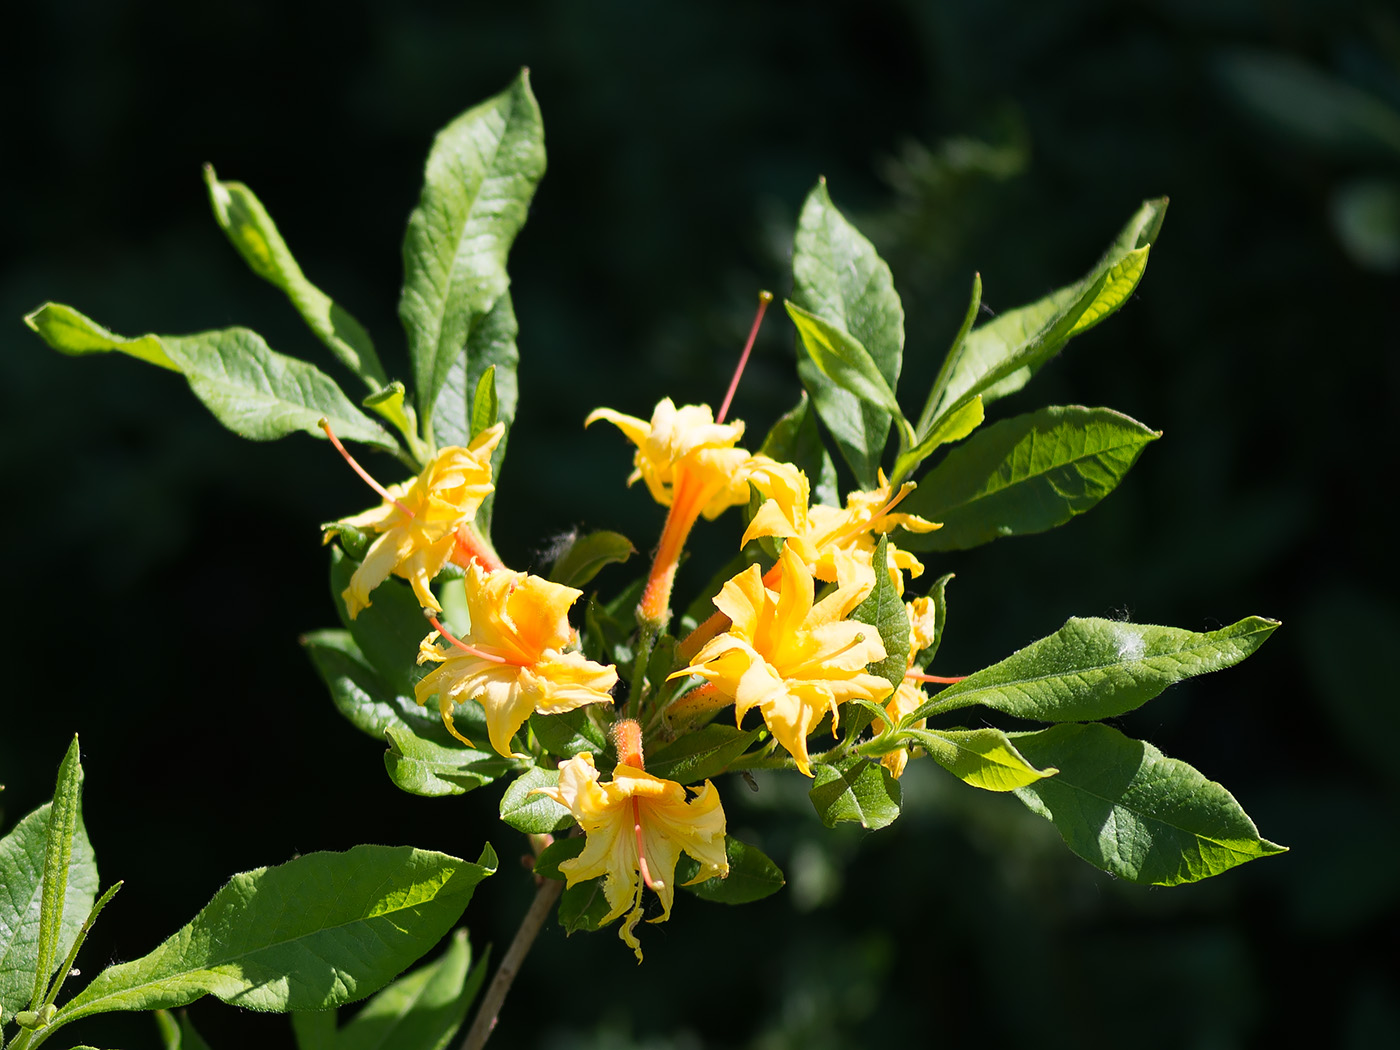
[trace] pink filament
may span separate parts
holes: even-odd
[[[726,417],[739,382],[748,360],[767,307],[773,297],[770,292],[760,292],[758,309],[740,359],[723,402],[715,419],[715,423],[722,423]]]
[[[461,650],[490,662],[503,664],[508,662],[504,657],[489,653],[463,642],[457,638],[434,616],[429,616],[428,620],[439,634],[451,644]]]
[[[386,501],[393,505],[410,518],[414,516],[413,512],[400,502],[390,495],[388,491],[375,480],[349,453],[334,433],[327,419],[323,418],[318,423],[325,432],[329,440],[350,466],[364,481]]]

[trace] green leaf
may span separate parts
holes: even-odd
[[[1163,198],[1145,202],[1121,231],[1105,255],[1086,276],[1032,304],[1004,312],[987,323],[971,330],[952,352],[940,375],[946,375],[946,384],[934,412],[931,426],[979,394],[986,404],[1018,390],[1072,338],[1098,323],[1124,303],[1138,284],[1146,265],[1149,248],[1160,230],[1167,203]]]
[[[416,453],[420,451],[417,430],[416,414],[411,406],[405,404],[406,391],[402,382],[396,380],[362,399],[361,404],[394,425],[404,436]]]
[[[799,218],[793,250],[794,304],[847,334],[867,352],[888,390],[897,388],[904,344],[904,314],[889,268],[868,240],[832,205],[824,178],[809,193]],[[813,353],[812,361],[799,354],[798,373],[863,488],[874,488],[875,474],[887,437],[891,415],[899,416],[897,405],[893,410],[870,401],[839,382]]]
[[[507,787],[500,804],[500,817],[506,824],[526,834],[550,834],[564,831],[573,826],[574,820],[569,810],[546,795],[535,793],[536,788],[558,786],[559,771],[532,767],[524,772]]]
[[[432,435],[437,447],[466,446],[474,435],[473,424],[477,393],[488,370],[494,369],[492,381],[496,398],[496,420],[504,423],[506,430],[491,456],[493,478],[499,479],[518,400],[518,327],[510,292],[500,295],[487,314],[473,318],[467,338],[465,354],[456,355],[438,396],[431,422]],[[486,497],[477,513],[475,524],[478,531],[489,538],[494,504],[494,491]]]
[[[785,878],[780,868],[757,848],[726,835],[725,844],[729,872],[726,878],[713,877],[694,884],[690,881],[699,873],[700,865],[686,853],[680,857],[675,874],[676,884],[704,900],[729,904],[742,904],[762,899],[775,893],[785,885]]]
[[[1258,857],[1284,852],[1285,848],[1260,838],[1255,825],[1224,786],[1207,779],[1186,763],[1167,757],[1150,744],[1134,740],[1103,724],[1059,725],[1039,732],[1014,735],[1015,744],[1031,763],[1058,766],[1059,774],[1018,789],[1015,794],[1034,812],[1052,821],[1072,851],[1097,867],[1134,882],[1169,886],[1201,880]]]
[[[37,966],[44,880],[44,866],[52,804],[47,802],[26,816],[0,841],[0,1025],[12,1021],[15,1013],[27,1007],[40,974]],[[41,975],[45,984],[54,975],[56,965],[72,947],[93,905],[98,883],[98,872],[93,851],[79,811],[73,832],[71,857],[68,862],[66,892],[57,946],[48,972]]]
[[[507,773],[512,767],[511,762],[494,753],[463,745],[455,739],[448,745],[395,728],[387,728],[384,733],[390,745],[384,756],[385,770],[396,786],[408,793],[425,797],[439,797],[462,794],[490,783]],[[469,738],[481,739],[485,734],[474,731]]]
[[[746,751],[759,736],[761,728],[745,731],[725,724],[710,724],[680,737],[653,751],[647,758],[647,771],[655,776],[685,784],[694,784],[723,773],[731,763]]]
[[[279,1011],[322,1009],[350,1002],[380,989],[434,944],[459,918],[477,883],[495,871],[497,858],[488,845],[476,865],[449,856],[405,847],[362,845],[343,853],[311,853],[281,865],[235,875],[189,924],[143,958],[108,968],[58,1013],[64,1023],[102,1012],[167,1008],[184,1005],[208,993],[246,1009]]]
[[[551,581],[575,588],[583,588],[607,564],[624,562],[636,551],[631,542],[619,532],[599,531],[580,536],[575,531],[554,560],[548,576]]]
[[[343,595],[358,564],[333,545],[330,549],[331,565],[330,584],[339,616],[366,659],[390,690],[396,695],[413,696],[415,685],[426,672],[416,663],[421,641],[432,631],[410,587],[396,578],[388,578],[371,592],[371,604],[352,620],[347,615]]]
[[[964,439],[983,423],[984,409],[980,394],[942,417],[926,436],[918,441],[913,447],[899,454],[896,459],[891,485],[896,486],[941,445]]]
[[[566,886],[561,895],[558,914],[560,923],[568,934],[581,931],[591,932],[601,928],[603,920],[610,910],[603,888],[604,876]]]
[[[974,273],[969,302],[962,322],[950,346],[928,395],[916,428],[916,435],[921,438],[928,435],[932,431],[937,409],[953,372],[961,358],[963,345],[981,309],[982,284],[980,273]]]
[[[857,822],[866,828],[877,829],[890,825],[899,816],[903,793],[898,782],[881,763],[852,756],[834,765],[818,764],[815,768],[815,783],[808,793],[818,814],[828,828],[841,821]]]
[[[112,333],[76,310],[64,304],[48,302],[25,316],[23,321],[53,349],[70,356],[116,351],[176,372],[182,371],[180,366],[168,357],[158,337],[151,335],[129,338]]]
[[[932,730],[909,729],[900,734],[923,747],[936,762],[971,786],[997,792],[1011,791],[1057,773],[1055,768],[1038,769],[1029,763],[1003,731],[993,728],[972,729]]]
[[[977,704],[1021,718],[1052,722],[1090,721],[1117,716],[1139,707],[1179,680],[1233,666],[1254,652],[1280,624],[1276,621],[1252,616],[1220,630],[1200,634],[1172,627],[1133,624],[1096,618],[1071,618],[1060,630],[945,689],[904,719],[903,724]]]
[[[840,501],[835,467],[829,454],[822,443],[816,420],[816,414],[808,394],[804,391],[797,406],[785,414],[773,425],[759,450],[760,454],[781,462],[788,462],[798,467],[808,478],[812,502],[839,507]]]
[[[336,1050],[337,1013],[335,1009],[314,1011],[294,1011],[291,1015],[291,1024],[296,1041],[297,1050]]]
[[[60,765],[46,830],[38,929],[34,960],[32,995],[29,1005],[31,1010],[38,1010],[44,1002],[50,979],[63,956],[64,917],[68,906],[68,883],[74,850],[74,841],[81,812],[81,793],[83,773],[80,761],[78,737],[75,735]]]
[[[881,410],[883,419],[895,418],[906,437],[912,432],[899,407],[891,387],[866,349],[851,334],[785,300],[785,306],[797,329],[803,345],[816,369],[826,381],[807,386],[816,407],[863,488],[873,488],[877,483],[876,472],[886,441],[888,425],[871,427],[866,424],[862,412],[867,406]],[[838,390],[850,395],[845,398],[829,397],[831,390]]]
[[[507,290],[506,256],[526,218],[531,198],[545,168],[543,126],[525,70],[504,92],[463,113],[439,132],[429,153],[419,202],[411,214],[404,245],[405,281],[398,311],[408,339],[421,420],[431,423],[439,394],[455,362],[460,359],[474,323],[491,309]]]
[[[549,715],[536,713],[530,717],[528,725],[535,736],[549,754],[561,757],[572,757],[585,751],[600,757],[609,747],[607,735],[592,719],[591,713],[597,705],[589,705],[571,711]]]
[[[537,856],[532,870],[535,875],[562,881],[566,876],[558,870],[560,864],[581,854],[586,844],[586,839],[580,835],[557,839],[544,848]]]
[[[1161,434],[1111,409],[1058,405],[997,422],[953,450],[922,480],[900,509],[942,523],[942,529],[907,537],[901,545],[914,550],[952,550],[973,547],[999,537],[1037,533],[1051,529],[1092,508],[1117,486],[1147,445]]]
[[[876,582],[872,591],[850,614],[850,619],[874,626],[879,633],[886,650],[885,660],[867,664],[867,672],[885,678],[896,690],[902,682],[907,667],[910,645],[910,627],[906,608],[887,569],[888,536],[881,535],[871,562],[875,567]]]
[[[383,387],[387,380],[368,334],[357,320],[307,280],[263,205],[245,184],[218,180],[212,165],[205,164],[204,176],[216,220],[230,241],[254,272],[284,293],[309,327],[342,364],[364,380],[373,391]]]
[[[484,979],[486,958],[473,969],[466,929],[459,929],[454,933],[447,949],[439,958],[395,981],[376,995],[339,1031],[333,1050],[443,1050],[450,1045]]]
[[[471,415],[470,434],[473,438],[496,423],[499,415],[499,403],[495,385],[495,366],[491,365],[485,370],[475,386]]]
[[[914,668],[921,672],[930,665],[938,652],[946,625],[947,614],[946,589],[948,582],[954,578],[956,574],[948,573],[934,581],[929,590],[927,595],[933,604],[935,628],[932,643],[915,655],[913,662]]]
[[[396,453],[399,447],[390,433],[359,410],[332,379],[311,364],[272,351],[258,334],[245,328],[231,328],[183,336],[145,335],[132,340],[113,334],[71,308],[50,302],[26,317],[26,322],[55,349],[71,355],[116,350],[182,372],[193,392],[225,427],[251,440],[271,440],[299,431],[325,438],[317,422],[325,417],[342,440],[354,440]]]

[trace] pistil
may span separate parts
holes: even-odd
[[[364,469],[346,449],[333,431],[328,420],[324,417],[317,421],[332,444],[358,476],[387,502],[393,505],[409,518],[414,517],[413,511],[397,500]]]

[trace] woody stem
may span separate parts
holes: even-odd
[[[495,1028],[500,1010],[512,984],[547,917],[563,890],[565,884],[559,880],[546,878],[541,881],[535,896],[518,929],[483,999],[472,1026],[460,1046],[460,1050],[481,1050]]]

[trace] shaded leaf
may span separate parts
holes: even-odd
[[[876,829],[890,825],[899,815],[903,797],[899,783],[882,764],[852,756],[835,765],[819,764],[815,765],[815,782],[808,793],[818,814],[827,828],[843,821],[856,822],[867,828]]]
[[[560,923],[568,934],[580,931],[590,932],[600,928],[603,920],[610,910],[603,888],[604,878],[600,877],[576,883],[564,889],[561,895],[558,914]]]
[[[1060,725],[1039,732],[1014,735],[1013,741],[1030,762],[1058,767],[1058,774],[1015,791],[1029,809],[1052,821],[1072,851],[1094,865],[1133,882],[1170,886],[1198,881],[1258,857],[1284,852],[1285,848],[1260,838],[1256,827],[1228,791],[1187,764],[1165,756],[1152,745],[1136,741],[1103,724]]]
[[[718,775],[726,770],[730,764],[747,750],[760,734],[761,728],[745,731],[725,724],[711,724],[686,734],[654,750],[647,758],[647,771],[655,776],[685,784],[694,784]]]
[[[500,802],[500,814],[502,821],[519,831],[529,834],[550,834],[564,831],[573,826],[574,820],[569,810],[545,794],[534,793],[537,788],[558,786],[559,772],[532,766],[509,784]]]
[[[580,589],[591,581],[606,564],[624,562],[636,551],[631,542],[620,533],[604,530],[579,536],[575,534],[559,554],[550,569],[549,578],[553,582]]]
[[[562,881],[566,876],[558,870],[560,864],[579,855],[586,845],[586,840],[581,834],[557,839],[542,850],[536,858],[533,868],[534,875]]]
[[[785,885],[785,878],[780,868],[757,848],[726,835],[725,846],[729,869],[727,878],[712,877],[693,884],[689,881],[699,873],[700,865],[687,854],[682,854],[676,868],[675,881],[678,886],[707,901],[731,904],[742,904],[762,899],[775,893]]]
[[[797,405],[777,420],[765,438],[759,453],[775,460],[790,463],[798,467],[808,478],[812,502],[839,507],[840,501],[835,467],[829,454],[822,443],[816,420],[816,414],[808,394],[804,390]]]
[[[884,660],[867,664],[867,672],[885,678],[895,690],[902,683],[907,666],[910,646],[910,627],[906,608],[887,569],[888,536],[881,535],[873,555],[876,583],[871,592],[851,613],[849,619],[875,626],[885,646],[886,656]]]

